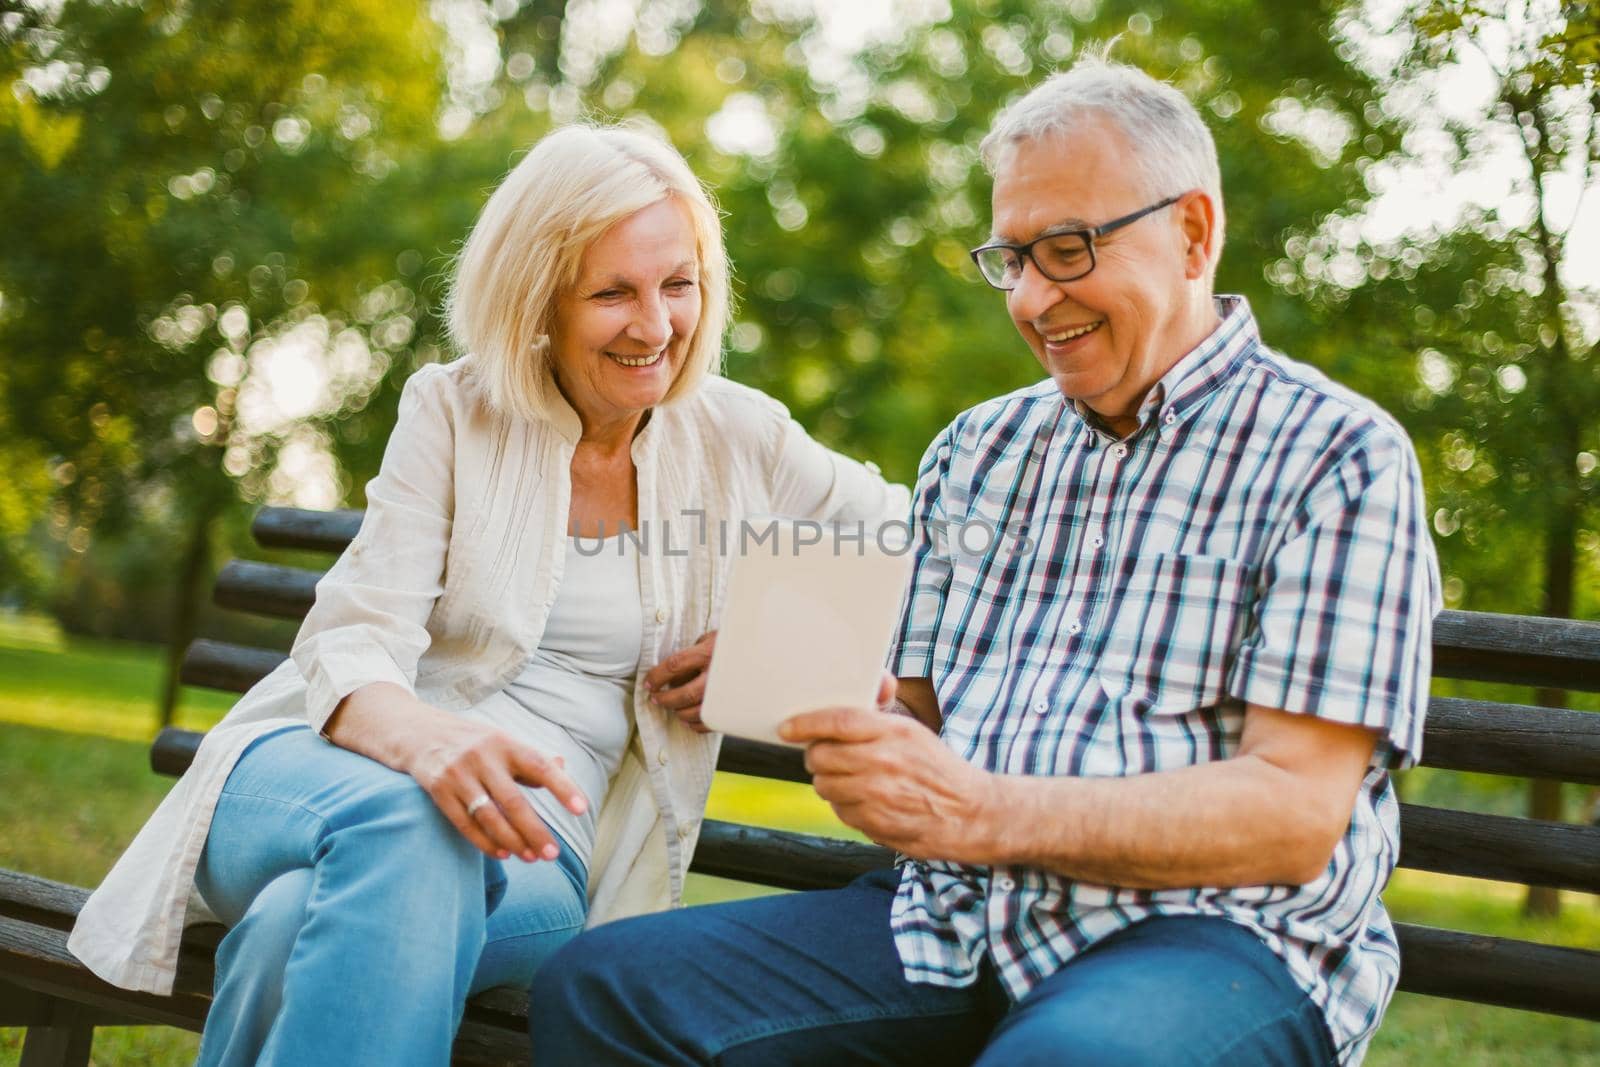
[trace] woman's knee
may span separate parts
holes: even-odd
[[[296,941],[306,921],[307,905],[313,882],[311,869],[297,869],[282,874],[264,886],[226,936],[218,950],[219,983],[236,980],[257,989],[261,995],[275,994],[281,989],[284,972]]]
[[[420,867],[425,859],[432,862],[467,862],[476,867],[481,865],[482,854],[456,829],[421,785],[408,774],[380,766],[370,772],[363,788],[346,803],[328,813],[328,831],[336,833],[381,836],[385,844],[385,852],[415,867]]]
[[[581,864],[565,855],[558,863],[541,862],[529,865],[513,860],[496,866],[504,869],[506,885],[503,897],[494,907],[487,922],[486,941],[474,982],[475,990],[504,984],[526,989],[540,966],[582,930],[586,915],[585,873]]]

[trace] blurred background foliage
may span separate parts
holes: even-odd
[[[1269,343],[1380,400],[1411,430],[1423,459],[1450,607],[1593,617],[1600,613],[1600,358],[1600,276],[1595,164],[1600,155],[1600,12],[1593,3],[1552,0],[1325,0],[1288,7],[1234,0],[898,0],[856,5],[788,0],[274,0],[27,0],[0,14],[0,604],[53,614],[71,632],[185,644],[198,628],[236,636],[240,622],[206,618],[205,591],[220,560],[249,551],[248,515],[263,502],[357,507],[392,426],[400,384],[419,364],[451,356],[438,316],[451,258],[491,188],[532,141],[566,120],[635,118],[658,125],[688,156],[723,205],[739,296],[726,373],[781,397],[821,439],[909,480],[925,443],[960,409],[1040,377],[996,295],[977,281],[964,252],[987,234],[988,188],[975,148],[997,108],[1093,43],[1120,35],[1114,55],[1180,85],[1213,126],[1222,161],[1229,233],[1218,289],[1248,295]],[[1544,792],[1534,813],[1572,817],[1579,800]]]

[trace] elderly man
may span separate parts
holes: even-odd
[[[839,889],[727,904],[620,922],[577,938],[536,979],[529,1012],[539,1064],[1322,1064],[1359,1062],[1397,982],[1398,950],[1379,895],[1397,855],[1397,804],[1388,773],[1418,755],[1438,583],[1415,457],[1404,432],[1374,405],[1265,347],[1244,299],[1212,294],[1224,217],[1214,141],[1183,95],[1129,67],[1091,58],[1045,82],[1000,115],[981,151],[993,176],[993,239],[973,254],[1050,380],[966,411],[928,449],[914,511],[923,534],[893,661],[899,714],[828,708],[789,720],[787,737],[805,743],[817,790],[847,823],[902,853],[904,864]],[[1013,532],[974,554],[951,531],[976,523]]]

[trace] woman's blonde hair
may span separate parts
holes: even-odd
[[[665,398],[667,402],[691,392],[718,367],[730,313],[729,270],[717,207],[681,155],[667,142],[642,128],[575,124],[557,129],[540,140],[506,177],[487,202],[457,260],[447,300],[448,325],[455,344],[474,364],[474,375],[492,409],[532,421],[550,419],[556,392],[550,334],[558,298],[575,284],[584,252],[613,224],[667,197],[675,197],[688,208],[696,241],[702,303],[701,314],[680,369]]]

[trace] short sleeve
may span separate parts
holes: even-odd
[[[911,549],[914,553],[911,577],[903,600],[901,621],[890,655],[889,669],[898,677],[921,678],[932,677],[936,638],[945,608],[952,573],[948,540],[940,534],[948,527],[945,504],[952,447],[951,431],[947,430],[929,447],[922,460],[912,500],[912,524]]]
[[[1400,433],[1377,426],[1343,456],[1326,465],[1304,497],[1285,536],[1262,568],[1253,615],[1229,676],[1229,693],[1249,703],[1373,729],[1382,735],[1373,761],[1397,770],[1420,759],[1422,730],[1430,683],[1432,622],[1441,605],[1437,559],[1429,533],[1419,469],[1409,442]]]

